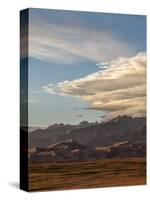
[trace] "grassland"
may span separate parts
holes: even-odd
[[[129,158],[125,159],[106,159],[93,161],[75,162],[53,163],[29,163],[29,191],[44,190],[53,190],[74,189],[88,188],[101,187],[121,186],[132,185],[139,185],[146,184],[146,160],[143,158]]]

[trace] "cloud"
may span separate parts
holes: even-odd
[[[100,70],[94,73],[79,79],[70,81],[66,80],[66,81],[55,84],[50,84],[43,87],[44,91],[47,93],[56,94],[66,96],[74,96],[82,99],[87,102],[92,106],[87,109],[92,109],[106,111],[106,120],[115,116],[125,114],[135,116],[141,116],[145,115],[146,111],[146,53],[139,53],[133,57],[121,57],[117,59],[107,62],[107,68],[102,71]]]
[[[77,117],[82,118],[84,116],[82,114],[78,114]]]
[[[50,62],[57,63],[73,64],[78,62],[84,59],[88,59],[94,61],[94,62],[110,60],[124,55],[130,56],[134,54],[135,52],[130,45],[126,43],[121,40],[113,33],[109,30],[105,30],[104,28],[99,29],[88,27],[87,23],[80,24],[75,17],[71,20],[77,21],[78,26],[74,26],[70,24],[64,23],[66,24],[59,24],[42,19],[43,18],[34,20],[34,18],[30,17],[29,28],[29,53],[30,57],[33,57],[42,60]]]

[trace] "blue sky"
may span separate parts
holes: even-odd
[[[30,9],[29,14],[29,86],[29,115],[30,125],[37,126],[41,125],[44,126],[54,123],[67,123],[76,124],[83,120],[93,121],[100,120],[100,116],[105,115],[105,110],[95,109],[85,109],[91,106],[91,102],[77,96],[65,94],[61,92],[45,92],[44,87],[50,84],[53,84],[55,88],[59,89],[59,83],[62,83],[67,80],[68,81],[78,80],[99,71],[99,73],[103,72],[103,62],[110,62],[121,57],[133,57],[140,52],[146,52],[146,16],[130,15],[111,14],[88,12],[80,12],[36,9]]]

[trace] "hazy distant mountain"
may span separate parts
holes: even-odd
[[[29,126],[28,130],[29,128],[29,132],[30,132],[40,129],[44,129],[44,127],[36,126]]]
[[[39,129],[44,129],[44,127],[36,126],[28,126],[30,127],[26,126],[21,126],[21,130],[22,129],[26,131],[28,130],[28,132],[32,132]]]

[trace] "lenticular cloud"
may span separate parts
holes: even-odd
[[[86,101],[90,103],[91,107],[88,109],[93,109],[106,111],[107,115],[104,117],[107,119],[120,115],[125,114],[135,116],[144,116],[146,112],[146,53],[138,53],[136,56],[128,58],[129,57],[122,57],[112,61],[105,63],[106,67],[104,67],[104,63],[102,63],[102,69],[94,73],[79,79],[74,80],[70,81],[66,80],[66,81],[55,84],[50,84],[43,87],[44,91],[47,93],[56,94],[66,96],[72,96],[79,97]],[[98,66],[101,68],[101,65]]]

